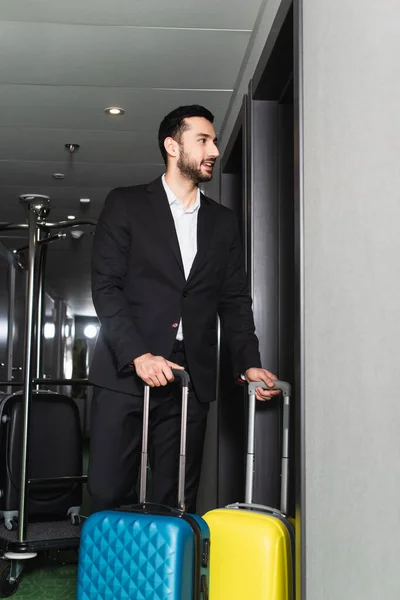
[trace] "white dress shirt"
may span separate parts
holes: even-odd
[[[200,191],[198,188],[197,197],[195,203],[185,210],[181,201],[175,195],[166,182],[165,175],[163,175],[162,182],[167,195],[171,211],[174,221],[181,254],[184,268],[185,277],[188,278],[193,262],[197,252],[197,229],[198,213],[200,206]],[[176,339],[183,340],[183,335],[182,320],[181,318],[179,325]]]

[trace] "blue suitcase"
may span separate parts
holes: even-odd
[[[186,372],[173,369],[174,376],[182,379],[182,418],[179,475],[179,486],[178,509],[146,503],[146,479],[150,388],[145,386],[140,484],[140,504],[131,508],[104,511],[92,514],[85,522],[82,529],[79,556],[77,600],[208,600],[209,578],[209,527],[200,516],[187,514],[184,509],[187,413],[189,376]]]

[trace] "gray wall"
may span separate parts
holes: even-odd
[[[304,94],[304,153],[305,413],[305,480],[306,508],[304,529],[307,565],[305,575],[307,600],[375,600],[379,598],[400,598],[399,550],[400,520],[398,506],[400,494],[400,395],[398,385],[400,325],[400,111],[400,5],[398,0],[354,1],[303,0]]]

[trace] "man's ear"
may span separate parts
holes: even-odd
[[[177,142],[171,137],[167,137],[164,141],[164,147],[168,155],[175,158],[178,156],[179,152],[179,146]]]

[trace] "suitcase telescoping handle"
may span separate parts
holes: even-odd
[[[248,444],[246,467],[246,479],[245,500],[246,504],[252,504],[254,475],[255,447],[255,424],[256,402],[255,392],[258,387],[265,389],[277,389],[281,390],[283,398],[283,416],[282,423],[283,429],[282,436],[281,491],[281,504],[280,509],[283,514],[287,514],[288,504],[289,470],[289,434],[291,384],[281,381],[275,381],[273,388],[269,387],[263,382],[252,382],[248,385],[249,403]]]
[[[172,369],[173,377],[181,379],[182,389],[182,403],[181,426],[180,453],[179,468],[178,491],[178,505],[179,509],[184,510],[185,506],[185,480],[186,458],[187,419],[188,407],[188,391],[190,379],[187,371],[176,369]],[[144,389],[144,405],[143,422],[142,445],[141,460],[140,483],[140,504],[146,503],[147,477],[148,449],[149,416],[150,408],[150,386],[146,385]]]

